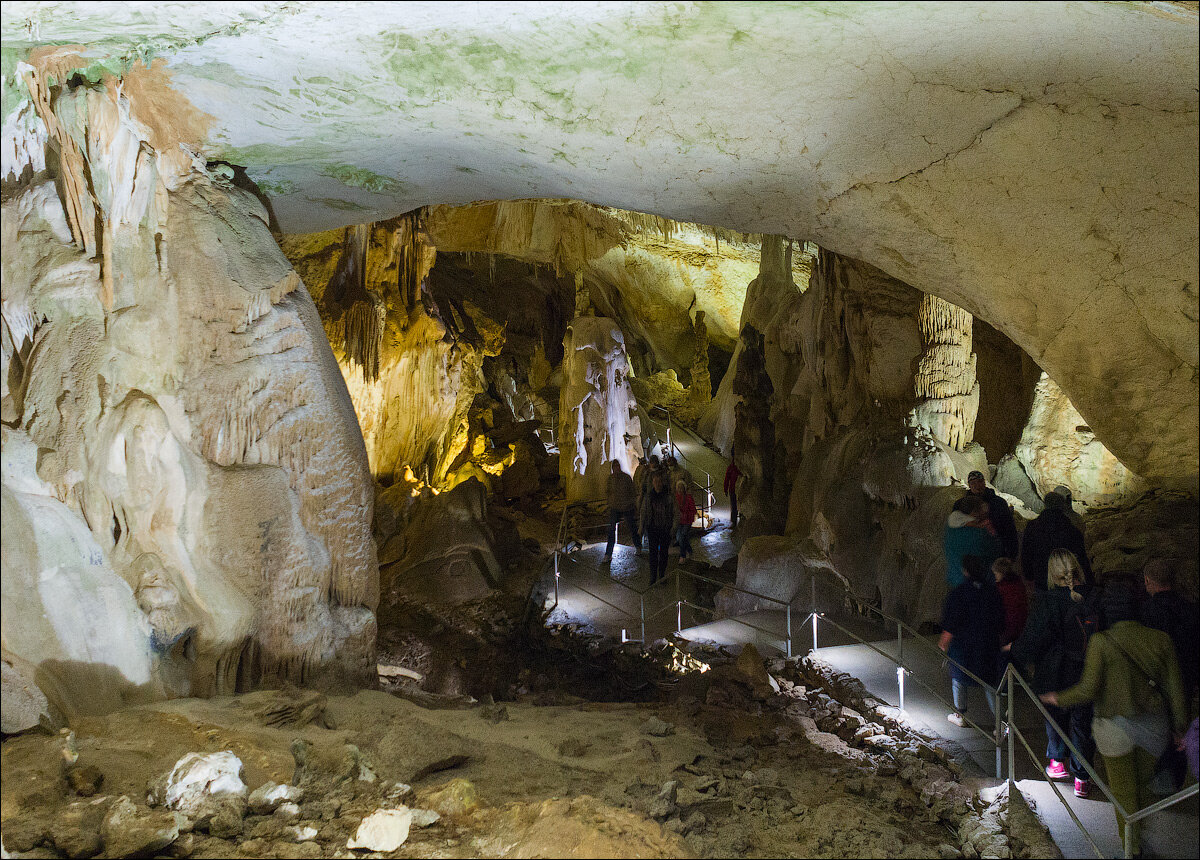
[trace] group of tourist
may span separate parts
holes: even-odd
[[[1087,798],[1091,786],[1083,760],[1091,764],[1096,750],[1103,758],[1110,789],[1127,811],[1149,804],[1152,790],[1173,791],[1184,779],[1186,736],[1193,775],[1197,769],[1194,714],[1198,667],[1197,608],[1177,591],[1175,565],[1167,559],[1146,564],[1142,574],[1143,589],[1127,578],[1113,577],[1098,589],[1084,546],[1082,522],[1071,509],[1069,491],[1061,487],[1045,496],[1046,509],[1018,535],[1010,506],[987,486],[982,472],[970,473],[968,493],[956,502],[943,531],[947,582],[951,589],[944,606],[940,646],[951,657],[952,724],[966,725],[969,689],[982,682],[994,715],[997,707],[994,691],[1010,660],[1046,706],[1047,774],[1052,779],[1074,779],[1075,795]],[[1124,840],[1125,823],[1118,815],[1118,827]]]
[[[698,508],[690,490],[691,474],[672,456],[653,455],[642,459],[632,476],[625,472],[619,461],[613,459],[607,486],[607,502],[609,526],[604,563],[611,563],[618,522],[627,522],[632,535],[632,542],[640,554],[644,537],[648,549],[652,586],[665,577],[670,547],[678,544],[680,560],[689,558],[692,554],[690,531],[698,515]]]

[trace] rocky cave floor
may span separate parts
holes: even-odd
[[[407,632],[381,631],[381,664],[403,644],[424,641],[431,654],[458,638],[459,664],[484,663],[495,670],[461,674],[455,682],[509,689],[511,699],[425,691],[404,676],[381,677],[381,689],[340,696],[289,688],[207,700],[183,699],[75,721],[72,735],[35,732],[7,738],[3,744],[3,847],[23,857],[159,856],[176,857],[619,857],[1036,857],[1061,856],[1029,809],[971,777],[937,745],[887,717],[856,681],[808,658],[765,661],[750,647],[737,657],[719,652],[684,652],[661,640],[644,653],[634,645],[604,645],[595,637],[537,626],[511,661],[489,662],[488,649],[463,650],[464,634],[427,615]],[[300,788],[294,803],[244,794],[205,805],[185,816],[162,805],[164,779],[183,755],[229,750],[240,759],[249,792],[271,782]],[[408,839],[388,853],[346,847],[367,815],[404,806],[414,811]],[[473,629],[523,603],[499,595],[464,613]]]
[[[5,738],[0,748],[4,787],[0,809],[4,849],[20,857],[635,857],[1039,857],[1062,856],[1029,808],[963,768],[942,745],[896,721],[857,681],[809,658],[764,660],[750,645],[739,654],[658,640],[648,648],[542,622],[536,597],[562,504],[548,499],[544,510],[490,507],[490,527],[508,534],[507,578],[485,598],[453,606],[432,606],[393,582],[380,603],[379,689],[325,693],[288,687],[227,698],[174,700],[76,720],[69,731],[38,730]],[[232,751],[243,765],[241,795],[211,797],[185,815],[163,803],[166,779],[182,756]],[[404,843],[390,852],[347,847],[368,815],[398,807],[413,811]],[[711,577],[731,579],[733,570],[703,565]],[[297,788],[263,796],[275,784]]]

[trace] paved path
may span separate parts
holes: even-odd
[[[949,678],[932,636],[916,640],[906,634],[902,657],[912,673],[906,677],[904,711],[899,711],[899,687],[895,659],[900,651],[896,637],[879,626],[862,619],[837,621],[883,653],[860,643],[825,621],[818,621],[818,656],[831,665],[858,678],[871,693],[896,709],[896,715],[921,732],[944,738],[956,745],[987,777],[996,777],[996,748],[991,739],[968,727],[960,728],[948,722],[949,698]],[[1045,760],[1032,761],[1018,739],[1016,775],[1019,788],[1034,805],[1066,858],[1086,858],[1098,856],[1039,771]],[[1200,857],[1197,799],[1193,798],[1148,820],[1143,829],[1143,850],[1146,857]],[[762,610],[737,619],[755,625],[753,629],[728,618],[682,631],[685,638],[729,645],[752,640],[763,653],[785,653],[785,620],[783,611]],[[1107,857],[1124,856],[1111,806],[1097,788],[1089,799],[1075,798],[1071,782],[1058,782],[1062,794]],[[1032,702],[1018,690],[1014,718],[1018,730],[1039,757],[1044,755],[1046,740],[1044,722]],[[981,727],[991,730],[995,721],[980,690],[973,690],[968,713]],[[812,647],[811,622],[800,624],[801,618],[793,618],[793,652],[808,653]],[[919,677],[932,691],[916,681]]]
[[[675,633],[679,621],[685,639],[735,647],[752,642],[764,653],[786,653],[787,616],[783,610],[762,610],[742,616],[711,621],[711,615],[677,604],[676,581],[670,574],[677,562],[673,550],[667,580],[650,590],[647,561],[630,546],[617,546],[611,566],[602,564],[605,530],[596,516],[595,528],[578,531],[583,546],[560,562],[559,601],[550,621],[571,623],[610,635],[641,639],[644,618],[646,642]],[[995,779],[996,745],[974,728],[960,728],[947,721],[949,683],[942,656],[930,636],[917,640],[905,634],[902,657],[912,674],[905,681],[904,710],[900,712],[896,663],[899,647],[895,634],[867,618],[836,618],[838,623],[872,645],[865,645],[823,620],[817,623],[817,656],[838,669],[859,678],[871,693],[897,710],[895,715],[923,733],[942,737],[958,748],[962,760],[978,767],[980,775]],[[1085,858],[1097,856],[1041,774],[1042,760],[1032,761],[1018,741],[1016,775],[1020,789],[1033,804],[1067,858]],[[1200,839],[1197,832],[1198,803],[1193,799],[1147,821],[1142,844],[1147,857],[1200,857]],[[1057,783],[1074,813],[1085,823],[1105,857],[1123,856],[1110,805],[1095,788],[1091,799],[1075,799],[1070,783]],[[715,477],[715,526],[692,540],[696,558],[718,566],[735,552],[730,537],[727,502]],[[687,467],[703,482],[699,469],[722,478],[726,462],[687,431],[673,428],[672,440],[688,460]],[[1044,726],[1039,713],[1026,697],[1018,693],[1014,723],[1038,756],[1045,752]],[[794,609],[792,620],[791,653],[808,653],[813,647],[812,623]],[[973,690],[968,714],[991,733],[995,721],[980,690]],[[681,595],[686,601],[691,595],[687,578],[682,578]]]

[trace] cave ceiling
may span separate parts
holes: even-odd
[[[1147,477],[1195,482],[1200,454],[1197,424],[1198,32],[1195,4],[1159,3],[45,3],[13,2],[3,6],[4,112],[8,117],[24,95],[15,72],[34,46],[79,44],[80,67],[97,76],[136,60],[165,62],[181,110],[207,115],[203,154],[242,166],[268,195],[284,232],[307,232],[386,218],[422,205],[513,198],[573,198],[727,228],[810,239],[961,305],[1006,332],[1057,380],[1098,435],[1125,463]]]

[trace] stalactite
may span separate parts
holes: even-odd
[[[59,157],[59,174],[65,211],[72,235],[79,248],[93,255],[96,251],[95,206],[88,188],[86,160],[76,140],[61,124],[54,110],[48,79],[54,77],[51,72],[22,65],[26,83],[37,114],[45,125]]]
[[[343,320],[344,348],[348,357],[362,369],[364,379],[371,381],[378,379],[380,370],[380,361],[386,317],[386,309],[380,302],[364,301],[357,301],[346,312]]]
[[[401,216],[394,223],[394,245],[397,258],[397,283],[403,309],[411,312],[415,307],[420,295],[420,285],[426,278],[436,259],[436,250],[424,238],[429,209],[423,207]]]

